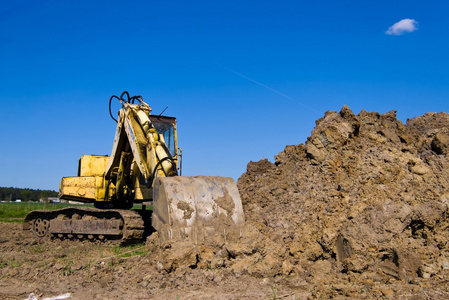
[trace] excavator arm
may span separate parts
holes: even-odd
[[[122,106],[118,114],[117,126],[111,156],[100,156],[84,155],[80,160],[79,173],[77,177],[64,177],[61,182],[60,189],[60,198],[84,202],[93,202],[98,208],[131,208],[133,202],[151,201],[153,197],[152,189],[155,179],[159,177],[170,177],[178,175],[177,168],[179,158],[177,145],[176,124],[176,119],[172,117],[150,115],[152,108],[138,96],[130,97],[125,91],[120,97],[112,96],[119,100]],[[128,95],[127,100],[123,95]],[[135,100],[139,104],[134,104]]]
[[[163,135],[158,133],[149,116],[150,109],[148,105],[138,105],[125,103],[119,113],[119,119],[111,157],[106,169],[105,176],[110,177],[113,173],[113,169],[119,165],[120,158],[120,154],[126,152],[128,144],[138,168],[148,184],[152,185],[151,181],[153,173],[166,177],[177,175],[176,162],[167,148]]]
[[[139,99],[141,104],[132,104],[129,102],[122,103],[122,109],[120,109],[115,138],[111,156],[106,167],[104,176],[106,184],[106,195],[110,200],[119,199],[126,202],[131,202],[135,200],[134,196],[136,184],[144,184],[146,188],[152,188],[156,177],[170,177],[178,175],[177,170],[177,153],[172,154],[168,148],[163,134],[158,132],[155,125],[160,124],[161,117],[156,118],[152,121],[150,115],[151,109],[146,103]],[[164,123],[171,125],[175,134],[174,127],[176,124],[176,120],[171,118],[172,123]],[[174,134],[172,143],[176,141],[176,137]]]

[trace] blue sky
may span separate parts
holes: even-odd
[[[289,144],[303,144],[318,120],[328,110],[339,111],[345,103],[357,114],[362,109],[384,113],[395,109],[401,121],[430,112],[448,111],[449,89],[449,1],[442,1],[197,1],[13,1],[1,3],[0,13],[0,186],[57,190],[62,176],[76,176],[78,159],[83,154],[110,154],[116,123],[109,118],[108,99],[126,90],[132,95],[142,95],[157,114],[168,106],[166,114],[178,117],[179,142],[184,154],[183,175],[209,175],[228,176],[238,179],[246,170],[247,162],[267,158],[271,160]],[[414,20],[412,29],[397,35],[387,34],[390,27],[404,19]]]

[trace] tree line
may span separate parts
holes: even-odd
[[[14,201],[18,200],[27,201],[39,201],[40,199],[44,200],[48,200],[49,197],[58,197],[58,192],[49,190],[44,190],[24,188],[2,187],[0,187],[0,200],[5,201]]]

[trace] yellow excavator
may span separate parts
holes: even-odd
[[[226,177],[199,176],[191,177],[180,176],[182,159],[182,151],[178,148],[176,118],[161,115],[152,115],[150,106],[144,102],[141,96],[131,96],[125,91],[119,96],[112,96],[109,101],[109,114],[117,125],[111,156],[84,155],[79,159],[78,176],[61,178],[59,194],[60,199],[94,204],[94,207],[70,207],[50,211],[38,210],[30,212],[24,219],[23,230],[31,230],[35,237],[40,238],[48,237],[76,239],[102,240],[107,239],[119,240],[124,243],[138,242],[151,232],[158,231],[160,243],[182,241],[198,243],[210,240],[225,240],[238,238],[240,229],[244,222],[244,214],[238,189],[233,179]],[[117,99],[121,105],[117,120],[111,113],[111,102]],[[141,209],[132,210],[133,204],[141,204]]]

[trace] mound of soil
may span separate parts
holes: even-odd
[[[254,224],[262,234],[277,246],[265,248],[264,260],[274,261],[270,274],[275,276],[295,274],[319,283],[320,289],[313,292],[317,297],[321,293],[351,295],[349,286],[353,284],[365,292],[383,294],[384,283],[401,286],[399,290],[393,287],[392,294],[412,293],[419,286],[432,286],[435,291],[434,296],[449,295],[446,285],[449,272],[449,223],[448,219],[449,187],[449,113],[429,113],[407,121],[405,125],[397,120],[395,110],[384,114],[361,112],[356,116],[346,105],[340,112],[326,112],[325,116],[317,121],[314,129],[304,145],[289,146],[275,157],[275,164],[265,160],[249,163],[246,172],[238,181],[247,221]]]

